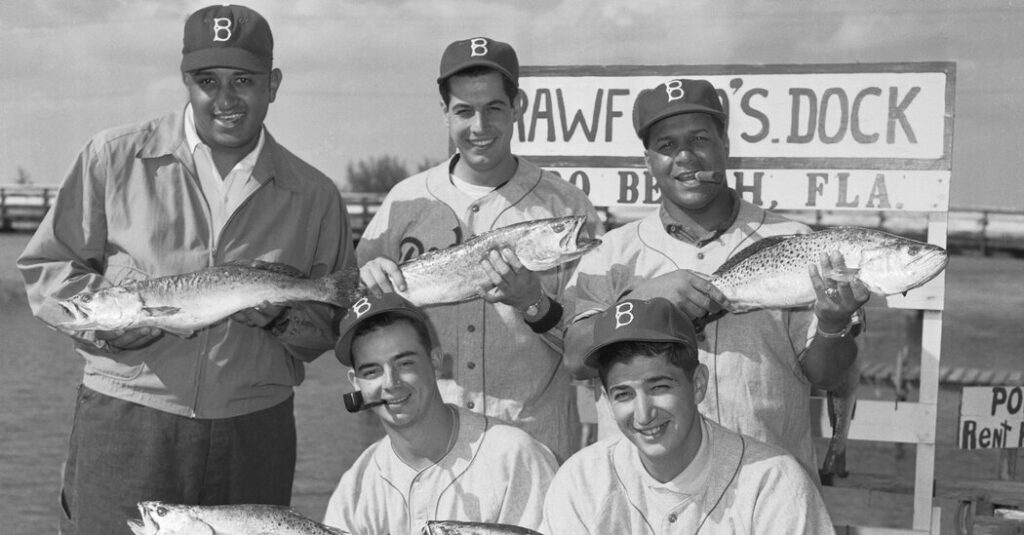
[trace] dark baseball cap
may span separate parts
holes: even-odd
[[[237,68],[253,72],[268,72],[272,69],[273,49],[273,39],[269,23],[258,13],[244,6],[234,5],[214,5],[196,11],[187,19],[184,29],[181,71],[188,72],[206,68],[219,67]]]
[[[420,309],[396,293],[386,292],[379,299],[370,294],[355,302],[347,311],[340,321],[339,326],[340,337],[335,347],[335,354],[338,360],[346,366],[352,367],[352,345],[358,324],[380,314],[391,312],[397,313],[418,321],[425,325],[428,332],[432,348],[439,347],[438,338],[431,321]]]
[[[676,115],[690,113],[706,113],[718,119],[724,127],[727,117],[715,89],[708,81],[699,79],[676,79],[661,84],[654,88],[642,90],[634,102],[633,115],[633,124],[638,137],[643,141],[651,126],[658,121]]]
[[[583,360],[584,364],[596,369],[601,349],[616,343],[637,341],[644,342],[669,342],[682,343],[696,353],[698,347],[695,331],[691,321],[674,303],[663,297],[644,300],[636,299],[623,300],[599,314],[593,325],[593,340],[586,352]]]
[[[437,80],[439,84],[458,72],[473,66],[487,66],[498,71],[518,86],[519,70],[519,63],[515,50],[509,44],[484,37],[477,37],[453,42],[447,46],[441,58],[439,78]]]

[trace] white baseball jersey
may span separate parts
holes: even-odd
[[[438,463],[417,472],[402,461],[395,453],[389,438],[385,437],[367,448],[343,476],[328,503],[324,523],[360,535],[392,535],[419,534],[427,520],[453,520],[513,524],[536,530],[541,521],[544,496],[557,467],[554,456],[548,449],[521,430],[463,409],[457,409],[459,413],[458,437],[451,451]]]
[[[635,446],[621,434],[587,447],[569,459],[559,470],[549,488],[544,507],[544,523],[539,531],[553,535],[641,534],[709,534],[795,534],[818,535],[832,533],[834,529],[818,489],[792,457],[779,449],[733,432],[705,420],[702,449],[705,460],[702,466],[689,466],[683,474],[692,472],[700,482],[684,482],[676,485],[659,483],[647,474]]]
[[[800,461],[814,481],[818,480],[815,456],[810,431],[810,384],[802,370],[801,359],[813,335],[817,322],[812,310],[806,309],[763,310],[740,314],[729,314],[710,324],[698,337],[700,361],[710,369],[707,393],[699,408],[703,415],[729,429],[785,449]],[[577,315],[610,307],[639,281],[682,269],[710,274],[739,250],[765,237],[809,232],[807,226],[741,201],[738,215],[732,226],[718,238],[702,247],[675,238],[666,233],[659,211],[608,232],[597,249],[582,257],[567,290],[576,306]],[[567,365],[580,369],[584,348],[566,347]],[[609,436],[603,419],[600,424],[602,437]]]
[[[444,352],[438,382],[444,401],[497,418],[522,428],[549,447],[562,461],[578,448],[580,430],[571,379],[562,364],[562,327],[568,318],[542,336],[533,332],[514,308],[477,299],[461,303],[428,307],[424,310],[436,328]],[[410,260],[430,251],[444,249],[485,232],[524,221],[572,215],[587,215],[589,236],[596,236],[602,229],[598,214],[584,193],[573,185],[520,157],[516,173],[507,183],[477,200],[456,189],[449,177],[454,159],[399,182],[389,193],[364,232],[356,252],[360,266],[377,257],[387,257],[399,263]],[[576,263],[571,262],[540,274],[544,292],[568,308],[562,291]]]

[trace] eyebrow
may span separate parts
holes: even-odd
[[[412,356],[416,356],[416,353],[413,351],[405,351],[388,359],[388,361],[396,361],[406,357]],[[382,365],[379,363],[370,363],[366,364],[357,365],[356,370],[357,372],[361,372],[368,368],[378,367]]]

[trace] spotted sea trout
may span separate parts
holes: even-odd
[[[801,235],[778,236],[765,238],[742,250],[718,269],[710,280],[731,302],[730,312],[738,313],[756,309],[801,307],[814,303],[816,296],[808,271],[808,265],[817,265],[821,254],[837,251],[843,254],[846,270],[824,275],[837,280],[860,280],[873,293],[880,295],[903,294],[928,282],[944,269],[948,261],[947,253],[943,248],[876,230],[849,226],[841,226]]]
[[[477,297],[479,286],[490,282],[482,263],[490,251],[507,247],[513,250],[524,267],[532,271],[543,271],[578,258],[600,244],[600,240],[586,237],[583,232],[587,216],[579,215],[528,221],[496,229],[469,239],[463,243],[441,250],[431,252],[399,265],[407,285],[406,291],[398,293],[414,304],[420,306],[466,301]]]
[[[268,505],[239,505],[205,506],[179,505],[155,501],[138,503],[141,520],[128,520],[128,526],[135,535],[233,535],[248,534],[271,535],[348,535],[345,531],[324,525],[303,516],[288,507]]]
[[[280,264],[253,261],[248,263],[235,263],[207,268],[189,273],[128,282],[94,291],[82,292],[59,303],[71,318],[57,326],[64,331],[112,330],[137,327],[153,327],[183,336],[189,336],[197,330],[216,323],[241,310],[265,303],[278,304],[301,301],[319,301],[344,308],[361,296],[358,271],[354,269],[343,270],[315,280],[307,278],[296,269]]]

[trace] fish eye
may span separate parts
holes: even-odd
[[[912,246],[910,246],[907,251],[908,255],[912,256],[916,256],[921,249],[921,247],[916,245]]]
[[[557,223],[552,226],[553,231],[557,233],[562,233],[565,228],[565,224],[563,223]]]
[[[168,513],[168,509],[163,506],[159,506],[156,508],[156,512],[158,516],[164,516]]]
[[[87,303],[91,301],[91,295],[89,294],[83,294],[80,298],[80,299],[83,303]]]

